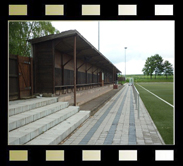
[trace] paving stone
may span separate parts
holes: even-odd
[[[135,108],[134,101],[132,98],[133,94],[130,86],[127,87],[129,88],[123,89],[123,93],[118,92],[115,96],[94,115],[86,122],[87,124],[86,126],[84,125],[70,137],[75,139],[77,132],[81,134],[84,130],[86,135],[83,135],[82,144],[90,145],[94,145],[101,144],[104,139],[106,144],[113,145],[133,145],[138,144],[136,145],[154,144],[154,141],[159,141],[155,138],[156,132],[155,134],[156,129],[154,129],[153,123],[147,111],[144,107],[140,98],[140,119],[138,119],[138,113]],[[118,115],[118,110],[125,94],[124,92],[128,90],[123,107],[123,109]],[[134,110],[133,114],[130,113],[130,104],[131,106],[131,110]]]

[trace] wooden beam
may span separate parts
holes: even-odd
[[[113,67],[113,71],[112,82],[114,86],[114,65]]]
[[[85,64],[85,62],[83,62],[78,68],[77,66],[77,70]]]
[[[93,82],[93,64],[92,66],[92,84]],[[92,87],[93,87],[93,86],[92,85]]]
[[[36,50],[36,46],[34,43],[33,48],[33,60],[34,64],[33,69],[34,67],[33,71],[34,69],[33,77],[34,75],[34,91],[36,94],[37,90],[37,84],[36,79],[37,75],[36,70],[37,64],[36,66],[37,61],[36,63],[36,57],[37,59],[35,48]]]
[[[77,58],[79,54],[84,51],[88,49],[92,49],[88,47],[82,47],[84,48],[80,48],[79,51],[77,48],[76,52],[77,56]],[[69,50],[64,53],[68,53],[68,54],[73,52],[70,50]],[[92,55],[92,54],[91,53],[91,55]]]
[[[31,87],[31,95],[33,95],[33,60],[34,59],[30,58],[30,63],[31,61],[30,68],[30,72],[31,76],[30,74],[31,79],[31,83],[30,81]]]
[[[87,62],[85,62],[85,82],[87,85]]]
[[[74,36],[74,106],[76,106],[76,36]]]
[[[19,84],[20,86],[19,75],[19,68],[18,55],[16,56],[17,58],[16,62],[17,64],[17,69],[18,83],[18,97],[20,100],[20,88]],[[35,58],[34,57],[34,59],[35,59]]]
[[[93,74],[97,69],[98,71],[98,66],[96,69],[96,70],[93,71]]]
[[[61,63],[62,75],[62,85],[64,85],[64,71],[63,58],[63,54],[61,54]]]
[[[93,65],[90,65],[92,66],[88,68],[87,71],[93,67]]]
[[[86,50],[91,49],[91,47],[87,47],[89,46],[81,48],[78,50],[78,54],[77,55],[81,53]]]
[[[52,71],[52,80],[53,78],[52,82],[53,80],[52,85],[52,94],[56,93],[55,92],[55,56],[54,45],[54,41],[52,41],[52,52],[53,60],[52,64],[53,62],[52,66],[53,64]]]
[[[64,66],[70,62],[73,58],[70,58],[67,62],[62,65]]]
[[[97,69],[97,84],[98,82],[98,67]]]

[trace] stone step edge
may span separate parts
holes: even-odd
[[[90,117],[90,111],[88,110],[82,110],[80,111],[66,120],[59,124],[54,127],[46,132],[37,137],[31,141],[25,144],[26,145],[57,145],[62,141],[70,134],[75,130],[82,124]],[[82,116],[80,119],[77,117],[81,116],[82,114]],[[73,123],[69,122],[71,121],[75,121]]]
[[[50,104],[58,102],[58,97],[53,97],[55,98],[51,98],[39,101],[30,101],[26,103],[27,102],[17,104],[15,105],[10,105],[8,106],[8,110],[9,116],[12,116],[26,111],[37,108],[48,105],[50,105]]]
[[[69,106],[69,107],[57,112],[50,115],[46,117],[40,119],[34,122],[9,132],[9,145],[20,145],[24,144],[34,138],[46,131],[57,125],[75,114],[79,111],[79,107],[77,106]],[[16,136],[15,136],[18,131],[19,131],[19,134]],[[35,126],[39,126],[38,128],[33,127]],[[67,110],[71,108],[73,108],[69,111]],[[24,132],[27,130],[29,130],[29,132]],[[62,114],[59,116],[56,114]],[[52,117],[56,115],[56,117],[57,118]],[[28,129],[29,127],[30,129],[30,130]],[[44,122],[45,121],[47,122]]]
[[[9,126],[8,130],[11,131],[18,128],[28,124],[42,118],[54,113],[60,110],[67,108],[69,105],[69,103],[67,102],[58,102],[56,103],[52,103],[52,104],[41,107],[35,109],[20,113],[21,114],[12,115],[14,116],[9,117],[9,122],[8,120]]]

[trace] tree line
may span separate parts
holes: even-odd
[[[11,54],[29,57],[30,55],[31,50],[31,46],[29,42],[27,40],[35,38],[53,34],[57,34],[60,33],[56,28],[52,26],[51,22],[45,21],[24,21],[20,22],[9,22],[9,53]]]
[[[144,66],[142,70],[142,73],[143,71],[144,75],[146,75],[150,76],[151,80],[152,78],[153,72],[155,76],[155,80],[156,79],[156,75],[162,75],[162,72],[166,77],[166,79],[168,75],[173,75],[173,68],[171,63],[167,60],[166,59],[163,63],[163,58],[158,54],[156,54],[152,56],[147,58]]]

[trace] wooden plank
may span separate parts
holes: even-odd
[[[9,77],[18,77],[18,75],[13,74],[9,74]]]
[[[68,61],[63,64],[64,66],[68,64],[73,58],[70,58]]]
[[[33,94],[35,92],[36,94],[36,86],[37,88],[36,83],[36,48],[35,44],[31,45],[33,46],[33,76],[34,86],[33,84],[34,88],[33,91],[34,89]]]
[[[55,92],[55,87],[54,89],[55,83],[55,52],[54,45],[54,41],[52,41],[52,52],[53,60],[52,64],[53,66],[52,71],[53,69],[52,78],[53,79],[52,82],[53,80],[52,89],[53,89],[52,94],[56,93]]]
[[[61,62],[62,74],[62,85],[64,85],[64,66],[63,63],[64,65],[63,58],[63,54],[61,54]]]
[[[31,86],[31,63],[28,62],[30,62],[30,58],[28,57],[24,57],[18,56],[19,68],[19,73],[21,73],[21,75],[19,75],[19,79],[20,83],[19,81],[20,93],[20,97],[25,97],[30,96],[31,92],[30,88]]]
[[[58,85],[62,85],[61,78],[61,74],[62,70],[61,72],[60,68],[55,68],[55,86]]]
[[[53,93],[53,69],[54,71],[53,66],[54,61],[53,60],[53,56],[52,41],[48,41],[46,42],[35,44],[35,46],[37,48],[34,49],[36,57],[35,58],[35,66],[36,72],[35,70],[35,75],[36,81],[35,79],[36,85],[36,90],[35,88],[36,93],[40,93],[44,92],[49,93]],[[41,85],[45,83],[46,81],[47,83],[47,87]],[[49,90],[52,89],[52,91]]]
[[[20,86],[19,75],[19,60],[17,55],[17,68],[18,82],[18,98],[22,97],[20,95],[20,88],[19,84]]]
[[[74,106],[76,106],[76,36],[74,36]]]
[[[9,59],[12,59],[17,60],[17,55],[9,54]]]
[[[19,92],[15,92],[13,93],[9,93],[10,96],[17,95],[19,95]]]
[[[33,95],[33,60],[34,59],[30,58],[31,65],[30,70],[30,74],[31,84],[30,82],[31,86],[31,95]]]

